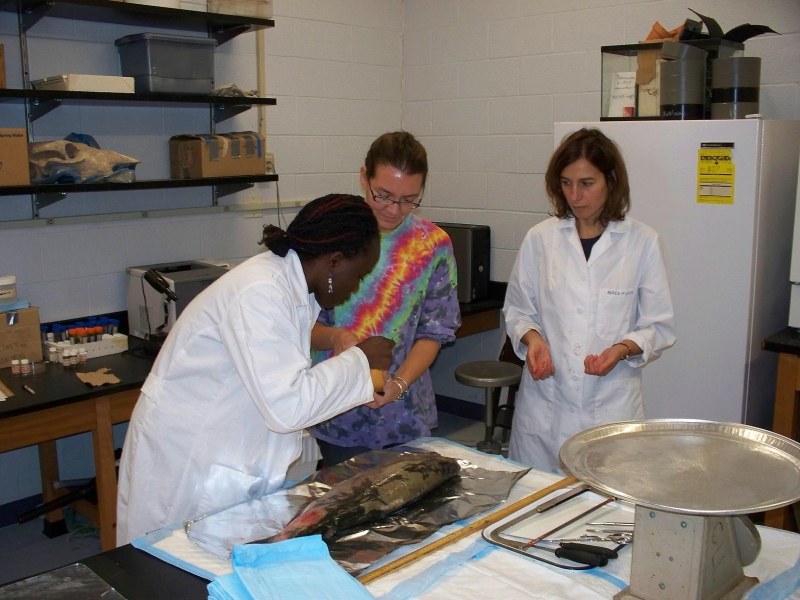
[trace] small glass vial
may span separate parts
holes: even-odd
[[[59,362],[58,357],[58,348],[54,346],[50,346],[49,348],[48,346],[48,359],[50,363],[54,363]]]
[[[19,359],[13,359],[11,362],[11,371],[13,375],[20,375],[21,368]]]
[[[26,377],[31,375],[31,368],[30,363],[28,359],[21,359],[20,364],[20,373],[22,377]]]
[[[80,348],[79,351],[78,357],[79,361],[79,364],[84,365],[85,365],[86,362],[88,357],[88,351],[84,348]]]
[[[68,349],[64,349],[62,356],[62,360],[64,369],[72,369],[72,351]]]
[[[71,360],[71,364],[73,369],[77,368],[80,359],[79,358],[79,352],[78,350],[74,350],[72,351]]]

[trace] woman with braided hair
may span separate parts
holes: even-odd
[[[282,485],[289,465],[300,456],[302,429],[363,404],[377,409],[384,399],[374,395],[369,368],[386,370],[391,364],[394,342],[382,337],[370,337],[333,358],[311,367],[311,330],[322,308],[331,308],[346,301],[375,266],[379,255],[379,230],[374,214],[362,198],[348,195],[331,195],[312,201],[300,211],[286,231],[266,225],[262,242],[270,251],[252,257],[217,280],[188,305],[169,334],[144,385],[130,422],[119,472],[117,543],[122,545],[157,528],[191,519],[207,512],[269,493]]]

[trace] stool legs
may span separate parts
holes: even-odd
[[[494,454],[500,454],[502,448],[500,442],[493,441],[495,424],[494,421],[495,413],[494,388],[485,388],[485,397],[484,420],[486,430],[484,441],[478,442],[477,449],[483,452]]]

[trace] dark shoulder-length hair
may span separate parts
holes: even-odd
[[[554,210],[554,216],[561,218],[569,218],[573,216],[561,186],[561,175],[565,168],[583,157],[604,175],[608,192],[608,197],[599,218],[600,223],[605,227],[611,221],[622,221],[630,208],[630,192],[628,175],[623,158],[617,145],[598,129],[583,128],[565,137],[560,146],[551,157],[545,177],[546,190]]]

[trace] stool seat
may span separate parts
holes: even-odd
[[[505,387],[519,384],[522,376],[522,367],[516,364],[500,361],[476,361],[461,365],[455,369],[456,380],[460,383],[473,387],[490,388]]]
[[[520,365],[502,360],[495,361],[478,361],[462,364],[455,369],[455,377],[458,382],[464,385],[485,389],[484,422],[486,430],[485,439],[477,444],[478,450],[494,454],[501,454],[502,444],[493,440],[494,429],[497,425],[495,421],[498,401],[495,397],[495,391],[500,388],[518,386],[522,377],[523,370]],[[510,422],[507,418],[506,428]],[[507,412],[507,417],[511,415]]]

